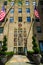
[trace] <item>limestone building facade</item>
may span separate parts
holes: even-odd
[[[33,24],[34,12],[34,8],[36,4],[38,7],[38,2],[40,1],[36,0],[23,0],[23,3],[22,1],[22,0],[21,0],[18,2],[15,1],[17,0],[13,0],[10,2],[6,1],[8,0],[4,0],[2,1],[4,2],[0,1],[1,5],[0,6],[0,11],[3,5],[5,6],[5,10],[7,14],[7,15],[4,20],[2,24],[0,24],[0,41],[2,41],[5,34],[7,37],[7,44],[8,50],[6,51],[14,51],[14,53],[26,53],[28,49],[29,50],[32,50],[32,43],[33,29]],[[41,36],[41,34],[38,34],[37,36],[38,39],[42,37],[38,37],[40,35]],[[38,25],[36,24],[40,25],[40,23],[39,22],[34,25]],[[35,34],[37,34],[36,30],[34,30],[35,32]],[[42,38],[42,39],[43,39],[43,38]]]

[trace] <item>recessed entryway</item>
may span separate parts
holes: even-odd
[[[14,54],[23,55],[27,55],[27,48],[25,47],[14,47]]]

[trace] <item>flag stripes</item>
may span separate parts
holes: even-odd
[[[39,13],[35,5],[34,11],[34,15],[38,18],[40,19]]]
[[[3,20],[6,14],[5,12],[5,8],[3,6],[2,9],[0,12],[0,22]]]

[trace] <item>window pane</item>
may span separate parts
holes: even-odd
[[[18,54],[23,54],[23,47],[18,47]]]
[[[35,0],[33,3],[34,7],[36,4]]]
[[[22,13],[22,8],[19,8],[18,11],[20,13]]]
[[[22,22],[22,17],[18,17],[18,22]]]
[[[17,37],[17,30],[15,30],[14,33],[14,37],[18,38]]]
[[[29,13],[30,13],[30,8],[26,8],[26,12]]]
[[[43,41],[39,41],[41,53],[43,50]]]
[[[26,5],[29,5],[31,3],[28,1],[26,1]]]
[[[27,35],[26,30],[24,30],[23,35],[25,38]]]
[[[20,1],[19,0],[18,5],[22,5],[22,2]]]
[[[11,6],[15,5],[14,4],[13,0],[11,3]]]
[[[14,22],[14,18],[12,17],[10,17],[10,22]]]
[[[18,44],[20,47],[23,43],[23,38],[22,35],[23,37],[22,31],[23,30],[18,30]]]
[[[40,5],[43,5],[43,1],[40,1]]]
[[[17,42],[17,38],[14,38],[14,42]]]
[[[14,46],[17,46],[17,42],[14,42]]]
[[[12,9],[11,8],[10,13],[14,13],[14,9]]]
[[[0,28],[0,34],[3,33],[3,29],[5,28],[1,27]]]
[[[0,49],[2,46],[2,41],[0,41]]]
[[[40,33],[41,33],[41,27],[39,26],[37,26],[37,32]]]
[[[7,5],[7,1],[4,1],[4,5]]]
[[[31,22],[31,18],[29,17],[27,17],[27,22]]]
[[[40,21],[37,17],[35,20],[36,22],[40,22]]]

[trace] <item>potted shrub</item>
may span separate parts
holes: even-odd
[[[7,62],[14,54],[14,52],[12,51],[10,52],[6,52],[7,58]]]
[[[41,57],[42,55],[41,62],[43,65],[43,52],[41,52]]]
[[[33,42],[32,40],[33,48],[34,52],[33,57],[34,62],[38,65],[40,64],[41,57],[40,52],[40,50],[37,43],[36,42],[36,37],[34,35],[32,38]]]
[[[27,52],[27,58],[31,61],[33,61],[33,58],[32,58],[34,51],[32,50],[28,51]]]
[[[1,53],[2,58],[1,59],[1,60],[4,64],[7,60],[6,51],[7,53],[7,38],[8,37],[4,36],[3,41],[2,49],[0,53]]]
[[[3,41],[2,50],[1,51],[5,53],[7,50],[7,40],[6,36],[4,36]]]

